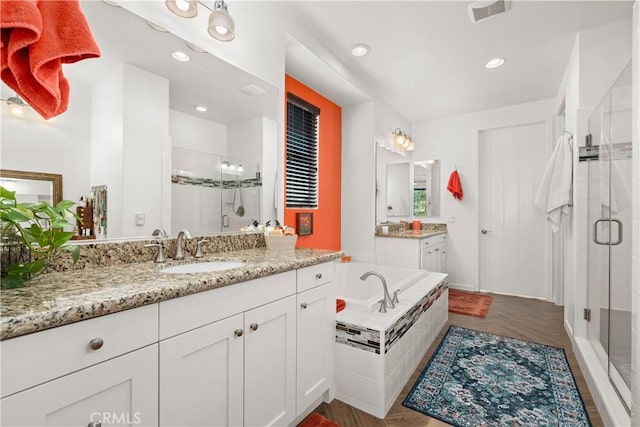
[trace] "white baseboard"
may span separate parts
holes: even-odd
[[[448,283],[449,288],[464,291],[472,292],[476,292],[478,291],[476,287],[472,285],[461,284],[452,282]]]

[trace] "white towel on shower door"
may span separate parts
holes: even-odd
[[[550,224],[554,233],[558,231],[561,223],[568,214],[572,196],[573,160],[571,145],[572,142],[568,136],[562,136],[558,140],[547,166],[537,193],[534,204],[546,213],[547,220]]]

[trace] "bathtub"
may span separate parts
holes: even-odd
[[[379,277],[372,276],[363,281],[359,278],[365,273],[369,271],[380,273],[384,277],[391,297],[397,289],[400,299],[402,292],[429,274],[426,270],[419,270],[385,266],[356,262],[338,264],[337,268],[338,298],[343,299],[349,309],[364,312],[372,312],[379,309],[379,302],[383,296],[383,288]]]
[[[336,314],[335,369],[335,398],[379,418],[384,418],[430,346],[444,326],[448,318],[448,290],[446,274],[419,270],[383,266],[357,262],[338,264],[336,274],[336,286],[338,297],[345,300],[346,308]],[[378,312],[378,301],[384,296],[380,279],[374,276],[362,281],[359,277],[368,271],[372,271],[382,274],[392,295],[395,290],[399,290],[399,302],[385,313]]]

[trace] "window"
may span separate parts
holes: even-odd
[[[286,208],[317,208],[318,204],[318,126],[320,109],[289,93],[287,97],[287,122],[286,145]]]

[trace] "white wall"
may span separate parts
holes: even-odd
[[[342,191],[341,202],[342,206],[341,221],[341,247],[344,253],[353,256],[354,261],[375,262],[374,234],[375,220],[375,184],[374,110],[373,101],[342,108]]]
[[[107,185],[107,236],[123,236],[120,215],[122,211],[122,178],[123,166],[122,162],[123,150],[123,64],[110,71],[109,75],[93,86],[91,112],[92,116],[91,137],[90,186]]]
[[[440,217],[443,222],[448,222],[447,268],[451,281],[460,286],[478,290],[479,282],[478,173],[477,159],[478,155],[478,132],[482,130],[528,123],[549,121],[554,113],[554,100],[546,100],[536,102],[414,123],[411,136],[416,143],[416,149],[412,154],[413,159],[441,159],[441,187],[446,187],[449,175],[457,165],[464,194],[463,201],[458,201],[445,191],[441,194]],[[540,149],[549,151],[550,147],[549,140],[540,141]]]
[[[2,114],[0,156],[2,169],[18,170],[59,174],[63,175],[63,198],[77,202],[81,196],[89,194],[90,165],[89,161],[91,130],[91,92],[85,84],[74,83],[70,92],[69,109],[63,114],[46,121],[31,109],[27,109],[27,114],[21,118],[10,115],[3,107]],[[13,95],[10,91],[8,97]]]
[[[151,235],[153,230],[162,225],[163,143],[169,135],[169,81],[163,78],[125,63],[124,70],[124,102],[123,112],[124,116],[123,137],[123,182],[122,231],[124,236]],[[137,225],[135,219],[136,214],[145,215],[145,225]]]
[[[174,110],[169,110],[169,124],[172,146],[207,153],[216,154],[222,156],[227,156],[227,147],[228,131],[227,126]]]

